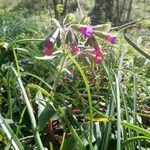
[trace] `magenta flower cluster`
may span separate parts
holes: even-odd
[[[48,36],[45,40],[44,43],[44,47],[43,54],[44,56],[48,56],[52,55],[53,51],[54,43],[55,43],[55,39],[52,37]],[[94,58],[95,62],[96,63],[98,64],[102,62],[104,53],[99,47],[99,45],[96,41],[96,45],[93,44],[94,48],[93,52],[92,50],[91,53],[92,57]],[[83,26],[78,29],[79,32],[86,38],[87,38],[92,41],[93,40],[91,40],[94,34],[94,31],[93,26],[89,25],[87,26]],[[70,44],[71,50],[71,54],[74,55],[78,55],[80,51],[79,47],[78,49],[78,45],[76,41],[77,40],[70,38],[72,39]],[[116,36],[110,34],[106,35],[102,33],[103,36],[101,36],[106,38],[104,39],[112,44],[115,44],[116,42],[116,38],[117,40]]]

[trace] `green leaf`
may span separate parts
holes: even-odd
[[[106,37],[106,33],[101,31],[95,31],[94,29],[94,34],[99,37],[105,39]]]
[[[81,137],[85,147],[89,145],[89,138],[90,136],[89,130],[90,122],[87,122],[83,124],[82,127],[83,130],[76,130],[79,136]],[[93,124],[92,132],[93,132],[92,138],[92,142],[91,140],[90,142],[94,143],[95,141],[95,143],[94,148],[96,149],[97,147],[97,150],[100,146],[100,142],[99,142],[101,138],[100,124],[97,122]],[[61,150],[71,149],[78,150],[78,146],[79,147],[77,143],[74,139],[72,135],[69,135],[71,136],[65,138],[63,145]],[[85,133],[87,133],[86,135],[85,137]]]
[[[146,140],[150,140],[150,137],[142,136],[137,136],[135,137],[127,139],[124,143],[123,141],[122,149],[125,149],[123,148],[132,142],[139,140],[145,139]]]
[[[2,116],[0,113],[0,125],[2,128],[8,139],[11,143],[15,150],[24,150],[24,149],[22,145],[16,136],[13,131]]]
[[[61,42],[60,31],[59,32],[56,39],[56,44],[59,49],[61,45]]]
[[[70,30],[68,32],[67,30],[65,43],[68,44],[70,43],[72,38],[72,34]]]
[[[55,111],[52,105],[46,101],[44,101],[44,98],[41,92],[42,91],[38,91],[36,95],[36,103],[38,106],[38,124],[39,130],[41,130],[45,127],[48,120],[49,119],[55,114]]]
[[[92,137],[92,141],[90,142],[94,143],[95,141],[95,147],[99,147],[100,145],[99,146],[100,143],[99,142],[101,138],[101,136],[100,123],[98,122],[94,122],[93,125],[93,129],[92,130],[93,134]],[[81,133],[80,133],[85,146],[86,146],[90,143],[89,142],[90,137],[89,139],[90,135],[89,132],[88,132],[90,124],[91,123],[88,122],[84,123],[82,127],[83,127],[84,131]],[[86,134],[87,132],[86,139],[84,133],[85,132]]]
[[[93,26],[94,31],[104,32],[108,32],[110,30],[111,26],[111,24],[103,24],[99,25]]]
[[[46,125],[47,121],[55,114],[55,111],[52,105],[51,106],[48,102],[40,101],[39,100],[38,107],[38,116],[39,114],[38,119],[38,124],[39,130],[43,129]]]
[[[78,146],[75,140],[71,134],[69,137],[65,138],[64,143],[62,149],[63,150],[68,150],[66,149],[74,150],[78,150]]]
[[[147,130],[132,124],[124,121],[121,122],[121,123],[123,126],[133,130],[144,135],[148,137],[150,137],[150,131]]]
[[[80,24],[84,24],[85,25],[90,23],[90,17],[85,16],[81,19]]]
[[[53,55],[51,56],[47,56],[39,57],[35,57],[36,59],[41,60],[51,60],[55,58],[57,56]]]
[[[72,13],[68,13],[70,14],[67,14],[63,21],[63,25],[68,25],[74,21],[75,21],[76,16]]]
[[[46,91],[46,90],[39,86],[35,84],[31,83],[32,84],[28,84],[27,87],[39,90],[40,91],[48,97],[51,95]]]
[[[2,128],[0,128],[0,141],[6,144],[6,146],[9,142],[8,143],[6,136],[5,138],[4,130],[3,132]]]
[[[124,37],[127,42],[136,50],[141,54],[150,60],[150,55],[137,46],[133,41],[131,41],[129,37],[125,34],[124,33]]]

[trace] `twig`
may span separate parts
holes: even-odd
[[[83,13],[81,7],[79,0],[77,0],[78,8],[81,15],[81,17],[83,17]]]
[[[149,54],[145,52],[140,48],[132,41],[130,39],[126,34],[123,34],[126,41],[136,50],[141,54],[146,57],[146,58],[150,60],[150,55]]]
[[[30,140],[34,138],[34,135],[29,135],[31,136],[27,136],[19,139],[19,141],[25,141],[26,139],[26,141]],[[40,134],[40,136],[46,136],[48,134],[46,133],[42,133],[44,134]]]
[[[134,21],[127,23],[124,24],[116,27],[112,27],[111,30],[119,30],[126,27],[133,25],[142,20],[149,19],[150,17],[150,16],[147,17],[138,19]]]

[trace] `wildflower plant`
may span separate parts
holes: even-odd
[[[82,23],[82,22],[78,24],[73,24],[72,22],[74,18],[75,17],[71,15],[73,14],[69,14],[63,21],[63,25],[59,25],[61,24],[55,19],[52,19],[52,21],[56,28],[53,34],[45,38],[44,43],[43,55],[46,56],[53,56],[54,48],[55,43],[59,43],[59,47],[61,47],[63,51],[66,50],[74,56],[78,56],[79,59],[80,55],[85,55],[92,61],[93,59],[95,63],[98,64],[102,62],[104,54],[103,50],[101,49],[102,45],[101,44],[98,40],[99,40],[99,38],[104,40],[112,44],[115,44],[116,42],[116,36],[108,33],[111,27],[111,25],[109,24],[105,24],[94,26],[90,25],[90,21],[86,24]],[[86,18],[83,19],[86,20]]]
[[[103,45],[101,44],[105,39],[105,41],[110,43],[111,44],[115,44],[116,42],[116,38],[115,36],[108,33],[110,31],[111,25],[109,24],[105,24],[94,26],[90,25],[90,20],[86,17],[81,20],[78,24],[74,23],[74,16],[69,14],[63,21],[62,26],[56,19],[52,19],[52,22],[55,27],[54,32],[50,35],[49,35],[45,38],[44,42],[43,55],[45,56],[38,58],[37,56],[36,58],[45,60],[60,59],[60,60],[57,61],[60,61],[57,67],[58,71],[56,75],[56,79],[53,84],[52,89],[53,89],[50,94],[52,102],[54,107],[59,110],[57,114],[57,115],[61,116],[61,119],[65,122],[72,133],[73,135],[72,136],[77,140],[79,144],[81,149],[88,144],[86,142],[86,144],[82,142],[78,134],[74,132],[70,126],[69,119],[66,123],[67,118],[58,113],[64,111],[59,107],[58,106],[58,102],[54,101],[54,97],[53,96],[56,89],[57,83],[58,81],[61,77],[62,73],[66,71],[69,74],[74,77],[72,68],[68,70],[69,66],[73,62],[78,69],[83,79],[87,93],[88,97],[88,108],[87,113],[90,113],[89,118],[90,122],[88,125],[88,129],[85,129],[90,133],[88,133],[86,141],[88,141],[91,150],[92,148],[93,130],[93,126],[95,126],[95,124],[93,124],[93,117],[92,102],[90,90],[89,82],[81,66],[80,67],[80,63],[86,64],[86,66],[88,61],[91,64],[99,64],[103,61],[105,52],[102,49]],[[69,81],[65,75],[61,78],[66,81],[66,82]],[[61,59],[60,58],[59,56],[62,56]]]

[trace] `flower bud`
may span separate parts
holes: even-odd
[[[43,54],[44,56],[48,56],[52,55],[53,51],[54,43],[55,42],[53,38],[51,37],[47,37],[44,42],[44,47]]]
[[[103,51],[99,49],[95,49],[92,53],[93,58],[95,59],[95,63],[98,64],[102,62],[103,58],[104,51],[103,53]]]
[[[77,55],[78,54],[80,50],[77,46],[77,42],[75,41],[74,40],[71,44],[71,51],[72,55]]]
[[[112,35],[106,35],[106,40],[113,44],[117,43],[116,42],[116,36]]]

